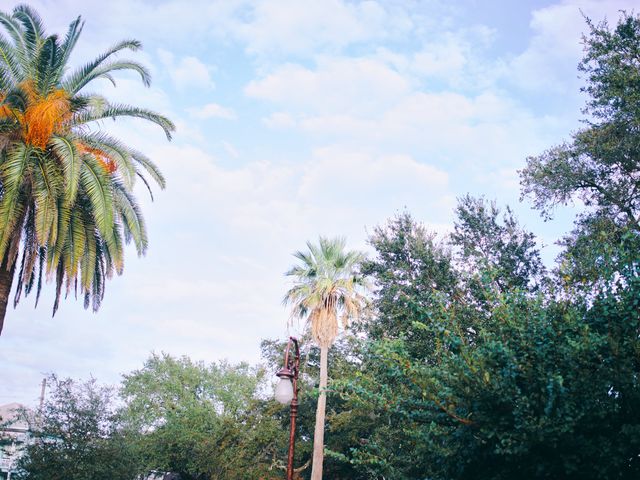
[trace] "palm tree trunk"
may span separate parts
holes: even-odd
[[[5,256],[0,267],[0,335],[1,335],[10,294],[14,276],[17,261],[12,261],[10,267],[8,264],[12,249],[8,248],[5,254]]]
[[[328,380],[328,346],[321,346],[320,353],[320,375],[319,394],[316,415],[313,448],[313,455],[311,480],[322,480],[324,451],[324,436],[326,408],[326,391]]]

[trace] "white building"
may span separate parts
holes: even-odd
[[[5,480],[10,480],[12,475],[15,471],[18,460],[22,454],[23,448],[30,439],[30,432],[28,424],[21,413],[25,411],[25,407],[18,403],[11,403],[0,406],[0,479]]]

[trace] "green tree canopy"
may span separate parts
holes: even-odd
[[[53,374],[48,380],[50,392],[42,409],[34,415],[25,414],[29,422],[31,432],[34,438],[32,443],[27,444],[25,455],[19,463],[19,478],[31,480],[93,480],[134,479],[138,472],[137,459],[130,440],[126,435],[120,418],[117,413],[117,393],[114,389],[98,385],[94,379],[84,382],[77,382],[70,379],[60,379]]]
[[[158,472],[174,472],[184,480],[225,479],[277,478],[279,471],[272,472],[278,458],[283,458],[287,435],[275,413],[279,410],[274,402],[261,399],[259,394],[264,378],[264,370],[243,364],[232,365],[224,361],[208,365],[201,362],[194,362],[187,357],[175,358],[166,354],[153,354],[142,368],[125,375],[122,384],[121,393],[124,401],[123,418],[129,429],[136,433],[136,444],[142,464],[141,473]]]
[[[460,264],[476,277],[481,272],[490,272],[494,283],[500,292],[515,289],[535,291],[540,286],[545,270],[541,260],[535,237],[532,233],[525,230],[520,226],[511,209],[507,206],[500,222],[500,212],[495,202],[489,202],[482,198],[477,198],[467,195],[459,199],[456,209],[456,218],[453,231],[450,237],[452,245],[456,248]]]
[[[527,167],[521,171],[522,194],[533,199],[534,204],[547,216],[555,206],[579,199],[589,208],[585,214],[610,218],[618,224],[640,233],[640,106],[640,65],[638,59],[640,48],[640,16],[623,13],[615,28],[611,29],[606,21],[598,24],[587,21],[589,32],[584,38],[585,55],[578,69],[585,75],[586,85],[583,90],[590,96],[584,110],[586,127],[575,133],[570,141],[551,148],[539,156],[527,158]]]

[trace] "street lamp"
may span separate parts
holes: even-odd
[[[283,368],[275,374],[280,378],[275,390],[275,399],[280,403],[285,404],[290,404],[290,427],[289,448],[287,470],[287,480],[293,480],[293,468],[295,445],[295,434],[298,404],[298,389],[297,385],[299,370],[300,357],[298,341],[295,337],[290,337],[285,352]],[[294,356],[290,359],[290,351],[292,343],[295,348]]]

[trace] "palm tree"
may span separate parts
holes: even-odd
[[[284,303],[292,306],[292,318],[305,318],[312,337],[320,348],[320,375],[319,390],[314,437],[311,480],[318,480],[322,478],[324,450],[324,431],[326,404],[326,392],[328,376],[328,350],[338,336],[340,323],[344,329],[350,321],[359,318],[366,301],[361,292],[366,288],[364,278],[357,273],[357,266],[365,258],[362,253],[355,251],[345,251],[346,242],[344,238],[329,239],[320,237],[318,245],[307,242],[308,252],[297,251],[294,256],[301,262],[289,270],[285,275],[293,277],[294,286],[285,294]]]
[[[137,177],[149,188],[145,173],[164,189],[164,178],[150,159],[100,130],[98,121],[123,117],[141,118],[159,125],[169,140],[175,127],[169,119],[146,109],[111,103],[101,96],[84,91],[96,79],[106,79],[116,85],[112,73],[122,70],[131,70],[139,74],[145,86],[150,85],[150,74],[144,66],[134,61],[119,59],[117,54],[126,50],[137,51],[142,45],[134,39],[120,42],[77,70],[67,73],[68,61],[82,31],[84,24],[79,17],[71,23],[64,38],[46,34],[38,14],[28,6],[20,5],[10,14],[0,11],[0,25],[6,33],[0,35],[0,334],[12,285],[17,280],[15,303],[35,288],[37,301],[44,278],[55,279],[56,291],[53,314],[58,307],[63,285],[67,293],[80,290],[87,308],[91,303],[96,311],[103,297],[105,280],[123,269],[123,244],[133,241],[140,256],[146,252],[147,242],[144,220],[132,192]]]

